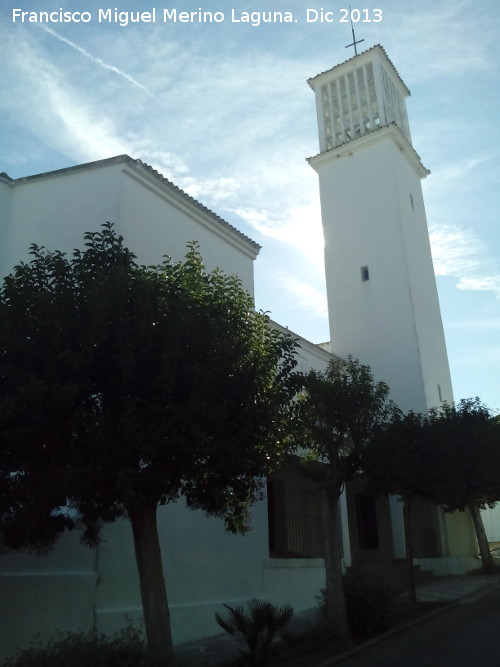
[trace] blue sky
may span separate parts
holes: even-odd
[[[0,11],[0,169],[14,178],[126,153],[146,161],[263,246],[255,268],[257,306],[290,329],[317,343],[328,339],[320,215],[317,176],[304,159],[318,152],[314,97],[305,80],[352,56],[350,24],[339,22],[343,1],[285,0],[199,0],[157,5],[138,0],[119,2],[60,0],[3,0]],[[350,3],[365,18],[375,18],[374,9],[382,10],[382,21],[356,23],[356,37],[365,40],[359,50],[381,43],[413,94],[407,102],[414,147],[432,173],[423,183],[438,286],[456,399],[478,395],[495,411],[500,411],[500,238],[498,227],[500,188],[500,49],[499,45],[500,3],[496,0],[380,0]],[[42,24],[12,21],[12,8],[28,11],[89,11],[92,21]],[[223,11],[227,19],[221,23],[163,23],[163,9]],[[125,25],[97,21],[98,10],[117,7],[121,11],[157,11],[157,22]],[[239,18],[243,11],[291,11],[297,23],[251,25],[231,22],[231,7]],[[335,23],[305,22],[306,9],[333,11]]]

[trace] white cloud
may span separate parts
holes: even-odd
[[[328,313],[326,293],[290,274],[280,273],[276,272],[275,277],[276,281],[280,284],[285,293],[283,297],[291,302],[296,307],[302,308],[305,312],[309,311],[316,316],[321,318],[328,319]]]
[[[204,178],[200,179],[192,177],[181,178],[177,179],[176,183],[194,198],[205,200],[209,200],[215,204],[221,204],[226,201],[234,198],[235,193],[239,190],[239,184],[236,178],[232,177],[224,177]]]
[[[411,72],[413,82],[420,82],[443,76],[461,76],[472,71],[491,69],[494,65],[489,46],[494,41],[495,21],[485,21],[485,16],[495,11],[496,2],[491,4],[489,8],[483,3],[481,12],[476,11],[478,6],[468,0],[440,1],[429,3],[419,3],[418,10],[412,12],[401,6],[400,13],[395,10],[388,15],[384,27],[392,26],[395,30],[397,25],[398,38],[391,51],[391,58],[404,70]],[[478,32],[483,35],[481,40],[471,38]]]
[[[457,285],[458,289],[473,291],[489,291],[494,293],[500,299],[500,276],[485,276],[483,277],[461,277]]]
[[[50,61],[31,39],[16,39],[11,35],[4,43],[11,65],[8,75],[9,95],[3,97],[2,107],[16,115],[16,121],[30,129],[41,140],[53,149],[70,154],[77,159],[93,159],[122,153],[124,146],[111,121],[88,104],[86,98],[67,82],[60,69]],[[23,98],[23,106],[17,104],[16,98]]]
[[[467,320],[461,319],[463,320],[456,320],[449,323],[448,327],[465,328],[474,329],[486,331],[500,331],[500,319],[479,319]]]
[[[430,230],[430,236],[435,273],[439,276],[448,276],[458,279],[457,288],[462,290],[479,291],[489,291],[500,299],[500,273],[488,255],[487,246],[470,230],[464,229],[457,226],[448,225],[434,228]]]
[[[299,249],[310,259],[322,261],[324,244],[319,203],[314,202],[308,205],[293,207],[281,211],[274,216],[267,210],[245,207],[236,208],[234,212],[263,235],[294,246]]]
[[[143,159],[166,176],[175,180],[188,172],[187,163],[173,152],[160,149],[151,138],[154,134],[140,132],[133,116],[133,109],[130,105],[130,86],[123,90],[111,85],[107,76],[98,78],[98,85],[94,87],[82,85],[82,79],[75,82],[71,67],[63,69],[44,49],[40,39],[33,34],[17,37],[0,29],[0,34],[6,58],[11,64],[9,70],[3,72],[5,88],[10,90],[10,95],[2,98],[0,107],[15,118],[15,122],[25,127],[28,135],[32,134],[50,148],[70,157],[74,162],[101,159],[124,153]],[[102,95],[111,97],[111,106],[101,99]],[[132,78],[115,68],[123,80]],[[17,160],[21,165],[26,158],[20,153]],[[100,62],[100,69],[111,69]],[[18,98],[23,100],[23,106],[17,103]],[[88,54],[89,59],[99,61]]]
[[[172,180],[177,179],[175,183],[179,185],[179,179],[184,175],[188,174],[189,168],[183,159],[174,153],[156,149],[150,140],[146,139],[140,139],[134,136],[130,140],[131,147],[132,152],[130,156],[138,158],[152,167],[165,177]]]
[[[146,44],[133,29],[119,34],[111,46],[105,32],[87,32],[85,47],[50,29],[9,31],[0,28],[6,59],[11,65],[8,72],[3,72],[12,100],[2,102],[16,122],[52,149],[70,157],[72,161],[85,161],[126,153],[144,160],[192,195],[214,205],[224,203],[227,210],[250,201],[255,208],[273,201],[275,210],[284,210],[280,200],[296,183],[297,167],[304,169],[303,158],[309,152],[299,134],[287,131],[290,117],[302,118],[303,99],[296,95],[297,75],[292,63],[266,51],[249,58],[247,53],[228,59],[206,52],[197,43],[192,49],[172,40],[165,42],[164,31],[150,30]],[[54,45],[43,36],[47,33],[85,58],[71,57],[63,61],[54,57]],[[134,54],[134,76],[107,62],[128,62],[131,50]],[[141,89],[132,96],[128,82]],[[144,93],[147,87],[155,92],[153,96]],[[101,59],[92,55],[94,51],[104,54]],[[23,98],[21,110],[16,100]],[[283,103],[276,106],[277,96]],[[214,175],[214,164],[220,165]],[[109,70],[118,76],[108,76]]]
[[[428,187],[432,190],[437,190],[442,193],[445,188],[456,188],[468,180],[468,182],[478,174],[478,169],[495,161],[493,156],[485,155],[477,155],[458,160],[445,163],[437,169],[434,169],[432,173],[433,177],[431,182]]]
[[[430,229],[430,237],[435,273],[442,276],[458,276],[469,275],[479,270],[480,266],[480,259],[485,250],[484,245],[472,231],[449,225]]]

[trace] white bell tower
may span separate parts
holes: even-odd
[[[378,45],[307,81],[315,93],[319,131],[320,153],[307,161],[318,172],[325,244],[325,264],[332,352],[344,357],[349,354],[370,366],[376,378],[384,381],[390,386],[392,398],[404,410],[426,412],[428,408],[453,399],[447,355],[431,255],[421,183],[428,173],[412,145],[405,103],[409,91],[382,47]]]

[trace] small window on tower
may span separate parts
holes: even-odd
[[[414,209],[414,207],[415,209],[413,196],[410,192],[410,200],[412,209]]]
[[[363,282],[367,281],[370,279],[368,266],[364,266],[362,267],[361,268],[361,278]]]

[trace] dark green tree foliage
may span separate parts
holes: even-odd
[[[445,404],[439,409],[429,411],[429,437],[428,442],[429,452],[435,459],[440,478],[434,489],[434,500],[448,512],[469,509],[474,524],[484,571],[493,571],[495,567],[489,548],[479,509],[494,505],[500,498],[500,424],[498,419],[477,397],[473,399],[464,399],[455,405]]]
[[[465,510],[472,498],[482,509],[493,504],[500,499],[500,423],[487,406],[477,398],[464,399],[455,405],[444,404],[441,408],[429,411],[429,449],[433,447],[435,457],[441,468],[441,477],[434,493],[436,499],[446,511]]]
[[[100,232],[85,234],[85,251],[75,251],[72,258],[34,246],[31,261],[16,267],[14,273],[5,279],[0,295],[0,526],[4,547],[41,549],[52,545],[61,531],[78,523],[87,542],[96,543],[102,525],[126,516],[131,520],[138,564],[149,648],[160,664],[167,664],[172,655],[168,613],[156,524],[156,506],[183,498],[187,506],[224,519],[227,529],[243,533],[249,526],[249,507],[261,494],[261,478],[279,465],[287,446],[287,409],[294,392],[295,341],[272,328],[266,315],[255,311],[251,296],[243,289],[239,280],[216,270],[207,274],[195,244],[190,245],[184,261],[176,263],[167,258],[161,266],[141,267],[108,223]]]
[[[409,413],[405,415],[395,409],[388,425],[378,431],[371,447],[366,450],[363,460],[363,471],[370,479],[370,486],[378,493],[399,495],[408,503],[417,496],[440,505],[448,512],[470,510],[474,523],[484,569],[491,569],[493,566],[479,510],[500,500],[500,428],[498,420],[480,400],[476,398],[463,400],[455,405],[444,404],[438,409],[431,409],[427,415]]]
[[[472,498],[483,508],[496,502],[500,497],[500,423],[479,398],[462,400],[456,405],[443,404],[440,408],[432,409],[425,415],[410,412],[406,414],[394,409],[390,422],[377,432],[371,447],[365,453],[363,460],[363,470],[370,477],[372,487],[379,492],[410,497],[418,496],[435,502],[448,511],[465,510]]]
[[[412,521],[412,500],[416,497],[434,501],[435,491],[439,486],[440,473],[436,458],[439,454],[435,449],[429,446],[429,420],[427,416],[409,411],[405,414],[394,406],[387,422],[376,429],[370,447],[365,450],[362,459],[363,474],[368,477],[367,488],[375,495],[397,495],[404,503],[405,544],[408,567],[408,582],[410,599],[415,605],[416,595],[413,561]]]
[[[304,471],[316,479],[322,491],[323,525],[326,577],[326,609],[329,626],[332,632],[341,637],[349,637],[349,631],[342,580],[342,569],[340,545],[339,512],[338,501],[346,482],[359,472],[361,458],[364,450],[369,444],[376,427],[385,421],[389,407],[388,397],[389,389],[385,383],[375,381],[370,368],[349,357],[347,361],[333,360],[324,372],[312,371],[304,377],[304,392],[296,404],[298,422],[301,426],[302,445],[307,449]]]
[[[434,457],[429,457],[427,445],[428,437],[428,420],[426,416],[418,413],[411,412],[404,414],[398,408],[394,408],[387,423],[376,430],[370,447],[363,452],[362,463],[363,472],[369,479],[369,489],[377,494],[396,495],[406,498],[419,497],[425,498],[431,495],[437,482],[437,472]]]
[[[74,281],[70,265],[60,252],[49,255],[34,247],[33,252],[36,259],[29,265],[17,266],[16,275],[5,278],[0,297],[0,511],[2,546],[8,548],[41,551],[50,547],[63,529],[74,525],[65,513],[55,512],[55,508],[66,505],[66,476],[64,452],[73,439],[74,415],[84,377],[77,381],[74,376],[80,371],[81,357],[72,344],[78,331],[74,299]]]

